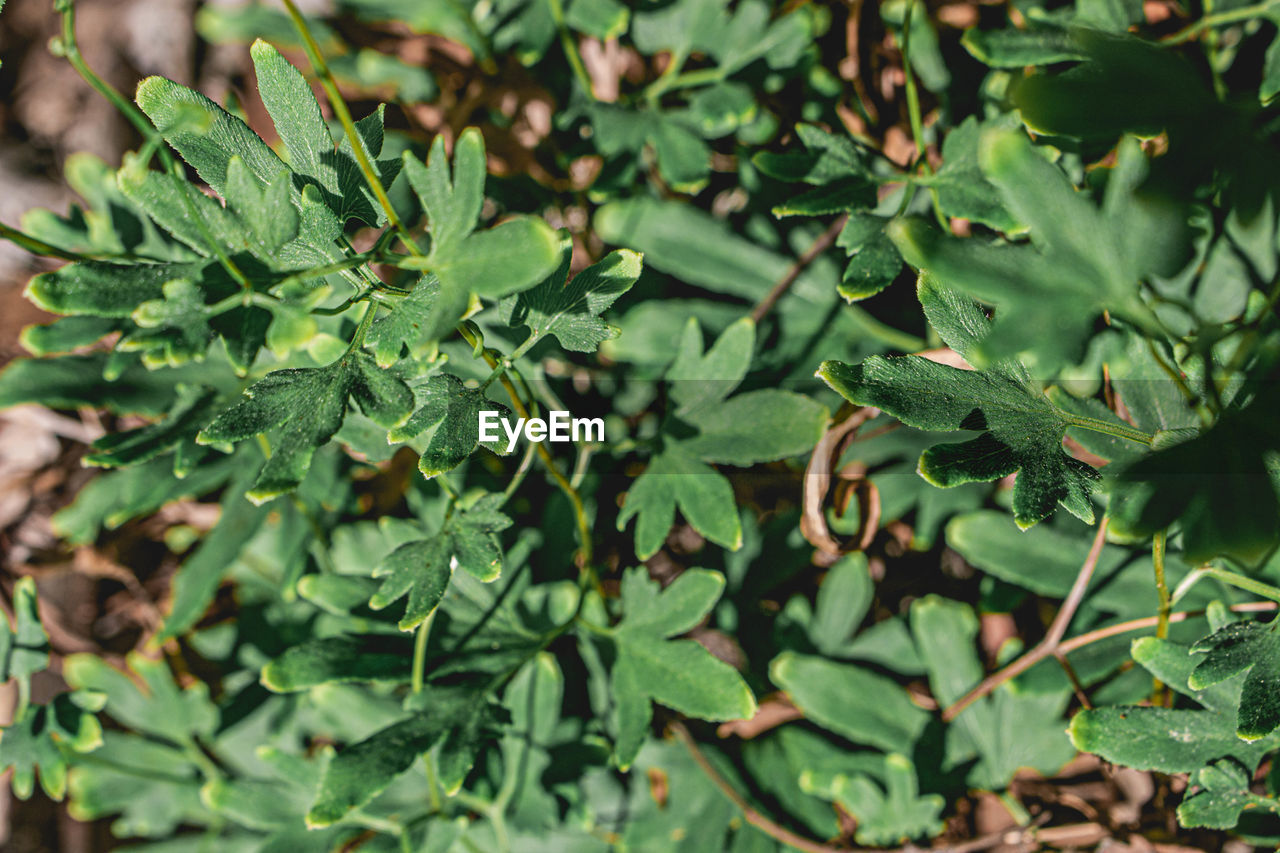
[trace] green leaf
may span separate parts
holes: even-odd
[[[980,123],[976,117],[971,116],[949,132],[943,142],[942,151],[943,164],[932,177],[927,178],[922,182],[936,193],[939,206],[945,215],[970,220],[1007,233],[1019,230],[1019,223],[1005,207],[997,190],[982,172],[980,165],[980,137],[986,128],[1008,126],[1008,120],[1002,120]]]
[[[18,578],[14,585],[12,604],[15,619],[12,626],[7,617],[0,618],[0,684],[14,678],[29,681],[30,677],[48,666],[50,649],[48,637],[40,620],[35,583],[31,576]]]
[[[11,784],[14,795],[25,801],[32,795],[37,770],[41,788],[52,800],[61,801],[66,793],[69,757],[64,750],[73,753],[87,753],[99,747],[103,741],[102,729],[93,712],[101,708],[100,696],[79,691],[58,695],[49,704],[29,707],[23,717],[0,729],[0,771],[12,768]]]
[[[573,0],[566,14],[566,23],[570,28],[604,41],[617,37],[626,32],[630,22],[630,9],[619,0]]]
[[[1223,759],[1201,769],[1192,776],[1190,792],[1178,807],[1177,814],[1180,825],[1187,828],[1204,827],[1214,829],[1230,829],[1235,827],[1244,813],[1275,812],[1280,811],[1280,802],[1274,798],[1257,795],[1249,790],[1250,778],[1246,770],[1232,759]]]
[[[128,318],[141,302],[164,299],[163,286],[176,279],[201,280],[204,263],[171,263],[123,265],[92,261],[85,261],[66,265],[53,272],[41,274],[32,279],[25,292],[28,298],[41,308],[54,313],[109,318]]]
[[[1096,754],[1110,761],[1139,769],[1170,773],[1191,773],[1220,758],[1231,757],[1251,770],[1280,740],[1280,736],[1272,734],[1248,742],[1237,735],[1237,707],[1240,703],[1242,681],[1232,675],[1202,688],[1191,682],[1198,661],[1185,647],[1152,638],[1133,643],[1133,658],[1172,688],[1202,704],[1205,709],[1111,706],[1079,711],[1072,720],[1069,733],[1076,748]]]
[[[237,157],[252,175],[264,185],[273,186],[282,172],[293,173],[264,141],[243,122],[200,93],[164,78],[148,77],[139,84],[135,101],[164,137],[209,186],[227,199],[231,162]],[[352,200],[344,197],[339,203],[327,196],[322,200],[305,190],[306,180],[294,180],[290,189],[291,200],[298,210],[299,249],[289,259],[320,264],[334,259],[340,255],[334,241],[341,235],[344,206]],[[276,106],[278,75],[267,73],[268,87],[262,93],[265,100]],[[177,187],[199,209],[207,208],[194,188]],[[305,111],[299,101],[291,100],[290,110]],[[329,156],[335,160],[352,158],[331,151]],[[314,104],[316,100],[307,87],[306,97]],[[362,185],[359,190],[361,197],[369,190]],[[296,92],[284,96],[293,99]],[[286,124],[292,133],[292,122]]]
[[[829,417],[826,407],[807,397],[780,389],[761,389],[739,395],[715,406],[702,405],[686,416],[685,420],[698,429],[699,435],[682,443],[682,449],[708,462],[746,467],[761,462],[771,461],[810,452],[825,430]]]
[[[110,826],[113,833],[120,838],[161,838],[173,834],[180,825],[198,826],[208,824],[214,816],[200,803],[198,772],[183,751],[138,735],[127,734],[109,729],[103,733],[103,745],[95,752],[92,762],[77,762],[70,770],[68,781],[70,796],[68,811],[76,820],[89,821],[118,814]]]
[[[823,655],[838,656],[866,615],[873,599],[874,591],[865,554],[858,552],[844,556],[829,569],[820,586],[812,619],[807,628],[809,638]]]
[[[178,688],[166,661],[149,659],[136,651],[125,656],[129,674],[115,668],[92,654],[75,654],[65,658],[63,673],[65,679],[74,689],[95,691],[106,696],[105,711],[116,721],[138,732],[156,736],[178,745],[187,744],[194,735],[206,735],[212,732],[218,720],[218,708],[210,701],[207,684],[200,682],[183,689]]]
[[[238,475],[222,496],[221,511],[217,524],[204,538],[173,575],[169,610],[158,636],[161,641],[180,636],[191,629],[206,611],[216,594],[222,579],[268,518],[269,510],[246,499],[244,494],[254,477],[254,469],[242,454],[231,458],[241,465]]]
[[[749,369],[755,341],[755,326],[751,318],[745,317],[729,326],[704,354],[702,332],[697,319],[691,317],[684,328],[674,360],[667,370],[665,377],[670,386],[670,396],[677,405],[677,414],[683,415],[717,405],[730,395],[744,379]]]
[[[94,353],[45,359],[16,359],[0,371],[0,409],[25,403],[37,403],[51,408],[74,409],[84,406],[102,409],[119,414],[160,415],[165,413],[173,403],[176,384],[186,381],[197,381],[205,375],[184,369],[161,372],[148,370],[130,356],[113,377],[106,378],[103,373],[114,367],[107,353]]]
[[[637,518],[635,541],[636,555],[645,560],[660,549],[675,520],[677,505],[686,519],[698,532],[717,544],[735,551],[742,543],[741,524],[733,498],[733,489],[727,478],[699,460],[678,443],[668,439],[661,453],[652,458],[647,468],[632,484],[618,518],[617,528],[622,531],[633,516]]]
[[[403,543],[383,559],[374,572],[374,576],[386,578],[368,602],[373,610],[383,609],[408,594],[409,598],[404,617],[398,623],[402,631],[413,630],[433,612],[444,596],[456,565],[486,584],[500,577],[503,557],[500,539],[497,534],[512,525],[511,519],[500,512],[504,496],[490,493],[452,515],[435,537]]]
[[[1074,756],[1074,750],[1063,732],[1061,717],[1070,696],[1064,691],[1040,694],[1020,691],[1015,683],[1008,682],[962,711],[947,730],[947,766],[956,767],[977,756],[977,760],[965,777],[971,785],[988,790],[1003,790],[1019,770],[1027,766],[1046,776],[1056,772]],[[982,679],[983,671],[975,650],[979,623],[968,605],[930,595],[911,603],[911,629],[928,673],[931,690],[942,708],[953,704]],[[1002,722],[1010,720],[1020,721],[1015,729]]]
[[[846,238],[839,242],[851,255],[838,288],[840,295],[850,302],[861,300],[877,294],[893,283],[903,268],[902,258],[897,249],[882,231],[878,231],[856,245]],[[851,231],[847,224],[841,238]]]
[[[564,349],[575,352],[595,352],[601,342],[617,337],[619,330],[600,319],[600,315],[633,286],[641,272],[642,255],[628,250],[616,250],[572,278],[568,279],[572,250],[572,241],[567,231],[561,230],[560,267],[536,287],[515,296],[505,298],[500,305],[502,320],[509,325],[529,327],[534,341],[552,334]]]
[[[426,165],[408,153],[404,157],[405,172],[427,215],[432,242],[431,253],[447,253],[465,239],[477,226],[483,202],[486,173],[484,144],[480,132],[474,128],[467,128],[459,137],[454,149],[454,164],[452,177],[442,136],[437,136],[432,145]]]
[[[259,504],[295,489],[305,475],[315,450],[328,442],[341,426],[351,397],[367,417],[390,429],[404,423],[412,408],[412,393],[400,378],[377,367],[372,357],[355,350],[323,368],[292,368],[273,372],[245,390],[245,400],[224,412],[200,432],[196,440],[202,444],[237,442],[266,432],[273,452],[246,496]]]
[[[919,471],[929,482],[942,487],[994,480],[1018,472],[1013,495],[1014,520],[1024,530],[1051,514],[1056,503],[1090,524],[1094,518],[1090,496],[1097,474],[1091,467],[1067,455],[1061,445],[1068,423],[1020,364],[1013,361],[999,361],[980,371],[949,367],[918,356],[890,357],[871,356],[855,367],[831,360],[822,364],[818,375],[851,403],[876,406],[915,428],[946,431],[971,430],[981,434],[963,443],[935,445],[920,456]],[[917,292],[927,317],[946,343],[965,359],[984,342],[990,323],[973,302],[922,275]]]
[[[367,345],[372,347],[377,364],[381,367],[388,367],[397,361],[406,346],[412,354],[415,347],[430,340],[429,333],[432,312],[440,290],[439,281],[434,276],[426,275],[419,279],[411,292],[392,308],[390,312],[374,321],[367,335]]]
[[[1240,702],[1242,684],[1240,679],[1230,678],[1212,685],[1193,689],[1189,683],[1193,673],[1202,658],[1193,654],[1191,647],[1154,637],[1143,637],[1133,641],[1131,648],[1132,657],[1164,684],[1193,699],[1208,710],[1235,712]]]
[[[1046,26],[1024,29],[1007,28],[996,30],[986,30],[975,28],[967,30],[961,42],[975,58],[993,68],[1019,69],[1034,65],[1046,65],[1085,58],[1087,54],[1070,36],[1067,30]]]
[[[178,398],[163,419],[153,424],[108,434],[95,440],[82,460],[84,464],[103,467],[121,467],[148,461],[175,448],[179,444],[193,439],[203,424],[207,423],[217,396],[213,389],[186,386],[178,389]]]
[[[1250,621],[1241,621],[1224,626],[1192,646],[1191,653],[1205,655],[1188,678],[1188,687],[1201,690],[1245,672],[1238,708],[1237,735],[1247,741],[1254,741],[1274,731],[1280,724],[1280,698],[1273,688],[1280,676],[1280,637],[1275,630],[1276,625]]]
[[[458,377],[443,373],[432,376],[418,391],[417,396],[421,406],[401,425],[391,430],[387,438],[394,442],[416,439],[415,446],[425,445],[419,460],[418,469],[429,479],[449,471],[461,464],[481,445],[496,453],[507,455],[507,440],[501,434],[496,442],[480,442],[479,412],[487,410],[497,411],[500,418],[510,418],[512,413],[505,406],[489,399],[477,388],[467,388]]]
[[[20,343],[28,352],[38,356],[69,353],[78,348],[92,345],[121,326],[117,319],[86,316],[68,316],[44,325],[32,325],[24,327],[19,338]]]
[[[1147,538],[1176,524],[1181,529],[1183,554],[1188,561],[1199,564],[1224,555],[1253,567],[1266,559],[1280,539],[1275,519],[1280,512],[1280,474],[1275,465],[1276,452],[1280,451],[1280,434],[1276,430],[1274,414],[1280,394],[1269,386],[1252,398],[1244,393],[1245,405],[1228,407],[1213,427],[1189,439],[1158,450],[1114,472],[1108,509],[1114,532],[1129,539]]]
[[[559,261],[560,238],[542,221],[524,217],[512,218],[487,231],[475,232],[483,202],[486,170],[483,141],[478,130],[470,127],[458,138],[451,177],[442,136],[435,139],[426,165],[406,151],[403,158],[404,170],[427,215],[433,244],[427,257],[406,259],[401,265],[431,271],[440,281],[440,292],[429,315],[425,337],[432,340],[444,336],[463,316],[471,293],[497,299],[530,288],[553,272]]]
[[[1108,706],[1078,712],[1072,719],[1068,732],[1076,749],[1096,754],[1108,761],[1141,770],[1153,770],[1164,773],[1190,773],[1219,758],[1231,757],[1253,768],[1264,754],[1277,746],[1274,738],[1251,743],[1241,740],[1235,732],[1231,714],[1213,711],[1148,707]]]
[[[1096,317],[1106,311],[1146,329],[1156,329],[1154,317],[1141,298],[1139,284],[1146,276],[1172,274],[1167,265],[1183,255],[1179,243],[1186,235],[1185,220],[1167,205],[1148,205],[1132,198],[1147,170],[1145,156],[1135,140],[1129,138],[1120,146],[1119,161],[1127,179],[1111,181],[1101,210],[1076,191],[1064,173],[1039,154],[1021,130],[993,128],[981,135],[978,162],[1008,213],[1028,227],[1032,244],[998,245],[943,235],[920,220],[895,220],[886,229],[908,263],[936,278],[942,284],[998,306],[997,319],[989,336],[976,347],[970,360],[977,365],[1020,354],[1033,355],[1047,370],[1081,359]]]
[[[1094,532],[1082,525],[1040,526],[1023,532],[1009,526],[1007,513],[984,510],[958,516],[949,522],[946,529],[946,542],[970,564],[996,578],[1043,596],[1065,599],[1090,550]],[[1081,614],[1092,619],[1098,612],[1134,618],[1149,614],[1158,601],[1152,584],[1153,568],[1149,552],[1137,552],[1109,544],[1103,547],[1095,568],[1089,594],[1081,606]],[[1190,571],[1190,567],[1172,555],[1166,558],[1167,581],[1174,586]],[[1206,603],[1206,599],[1196,600],[1202,591],[1192,588],[1187,605]]]
[[[382,635],[358,637],[344,635],[312,639],[292,647],[262,668],[261,683],[270,690],[281,693],[301,691],[317,685],[339,682],[402,682],[408,680],[412,650],[397,637]]]
[[[348,139],[343,137],[342,144],[336,149],[313,92],[301,73],[269,44],[259,39],[251,49],[260,95],[289,154],[290,167],[299,177],[299,190],[304,183],[318,188],[325,203],[341,223],[352,217],[374,226],[386,224],[386,215],[364,176]],[[398,159],[378,160],[383,140],[382,107],[357,123],[357,130],[367,155],[384,187],[390,187],[402,167]]]
[[[613,633],[617,654],[611,674],[611,689],[618,715],[615,760],[624,771],[633,762],[647,734],[651,714],[650,699],[685,714],[707,720],[747,719],[755,713],[755,699],[739,673],[694,641],[668,639],[691,630],[714,605],[724,587],[724,576],[704,569],[687,569],[665,590],[648,577],[647,569],[638,566],[625,572],[621,590],[624,617]]]
[[[906,690],[893,681],[863,668],[833,662],[817,657],[784,652],[770,663],[770,679],[781,688],[808,719],[851,741],[889,751],[908,748],[919,740],[929,722],[929,714],[913,703]]]
[[[837,803],[857,821],[855,839],[859,844],[878,846],[896,845],[913,838],[931,837],[942,831],[940,815],[945,804],[944,798],[937,794],[919,795],[917,773],[909,758],[895,753],[884,756],[885,785],[883,789],[865,775],[849,775],[819,771],[805,771],[798,780],[802,789]]]
[[[154,512],[170,501],[201,496],[222,486],[232,474],[232,469],[239,460],[232,457],[197,466],[187,477],[180,479],[173,476],[174,462],[163,456],[149,462],[98,475],[85,486],[70,505],[58,511],[51,520],[53,531],[73,544],[91,544],[102,529],[115,529],[131,519]]]
[[[869,178],[872,174],[868,164],[869,155],[859,148],[851,138],[830,133],[814,125],[802,123],[796,126],[796,132],[806,150],[802,152],[789,152],[781,154],[762,152],[755,155],[753,162],[769,176],[785,181],[800,181],[817,186],[854,178]]]
[[[483,692],[464,687],[431,687],[413,697],[413,715],[378,731],[361,741],[341,750],[326,766],[320,780],[316,799],[306,817],[308,827],[323,827],[337,822],[352,809],[367,804],[433,746],[440,744],[437,773],[447,793],[455,793],[499,718]]]

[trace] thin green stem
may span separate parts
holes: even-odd
[[[250,290],[251,286],[247,278],[213,236],[189,195],[192,190],[181,167],[169,152],[162,134],[138,108],[90,68],[80,52],[76,36],[74,4],[71,0],[57,0],[55,7],[62,15],[61,49],[68,61],[81,77],[130,121],[146,140],[155,142],[157,151],[165,168],[179,181],[180,194],[188,216],[209,248],[234,280],[245,290]]]
[[[503,493],[503,500],[504,504],[511,498],[531,468],[537,445],[530,441],[516,471]]]
[[[1241,22],[1260,17],[1280,5],[1280,0],[1265,0],[1250,6],[1241,7],[1218,13],[1208,15],[1161,40],[1162,45],[1177,45],[1193,39],[1209,29]]]
[[[286,277],[276,284],[273,288],[283,288],[295,284],[360,267],[374,259],[372,252],[348,257],[323,265],[303,270]]]
[[[450,499],[455,502],[459,499],[459,494],[457,490],[449,480],[446,474],[436,476],[435,480]]]
[[[672,88],[688,56],[684,50],[670,53],[668,63],[661,74],[645,88],[642,94],[645,101],[653,104],[667,91]]]
[[[1159,604],[1158,604],[1156,636],[1160,639],[1167,638],[1169,626],[1169,614],[1172,608],[1172,601],[1167,583],[1165,567],[1166,541],[1166,533],[1162,531],[1153,536],[1153,563]]]
[[[1059,416],[1070,425],[1151,446],[1154,439],[1152,435],[1136,428],[1120,423],[1093,418],[1072,413],[1060,409],[1056,409]]]
[[[416,694],[423,690],[425,683],[425,667],[427,646],[436,611],[432,611],[419,626],[415,636],[411,678],[411,693]]]
[[[1146,343],[1150,354],[1162,371],[1166,374],[1186,400],[1196,411],[1203,425],[1208,426],[1211,420],[1201,404],[1200,398],[1194,393],[1176,368],[1167,362],[1151,338],[1147,338]]]
[[[910,60],[910,42],[912,18],[916,0],[908,0],[907,8],[904,17],[902,35],[902,43],[903,65],[905,77],[905,88],[910,124],[918,161],[920,161],[927,172],[931,171],[925,156],[925,147],[923,135],[923,125],[918,93],[915,78]]]
[[[566,23],[563,6],[561,0],[547,0],[561,42],[562,48],[576,78],[588,96],[595,100],[596,96],[593,85],[572,35]]]
[[[386,214],[388,221],[399,235],[402,241],[412,254],[421,256],[422,253],[395,211],[385,189],[366,152],[349,109],[319,48],[294,0],[283,0],[287,12],[301,37],[309,59],[329,99],[330,103],[342,126],[364,178]]]
[[[538,443],[536,452],[553,480],[569,500],[574,514],[580,544],[579,553],[581,571],[590,573],[595,579],[595,570],[592,565],[593,545],[590,525],[582,498],[566,478],[543,443]],[[464,322],[457,327],[464,340],[482,355],[491,368],[497,367],[498,359],[487,349],[483,347],[479,338]],[[504,371],[497,377],[507,393],[518,416],[528,419],[529,411],[516,388]]]
[[[1258,580],[1215,566],[1209,566],[1204,569],[1204,573],[1223,582],[1275,602],[1280,602],[1280,589]]]
[[[24,719],[30,704],[30,684],[29,677],[23,677],[21,676],[16,679],[17,691],[17,700],[15,710],[12,718],[14,722],[18,722]]]
[[[349,354],[357,350],[363,345],[365,337],[370,327],[377,312],[377,306],[368,303],[365,313],[362,317],[350,343],[347,352]]]
[[[212,760],[206,755],[194,738],[187,737],[182,740],[183,752],[199,769],[206,779],[216,779],[222,776],[222,772]]]
[[[33,254],[50,257],[56,257],[70,261],[83,261],[94,260],[91,257],[72,251],[62,249],[0,222],[0,238],[6,239]]]
[[[91,70],[80,52],[75,34],[74,13],[74,3],[70,0],[56,0],[55,9],[62,15],[62,32],[61,49],[64,56],[82,78],[129,120],[144,138],[151,139],[157,137],[157,131],[140,110],[121,93]],[[161,147],[163,154],[169,153]]]
[[[429,799],[433,812],[440,812],[443,807],[443,799],[436,772],[434,757],[431,752],[427,752],[423,757],[428,787]]]

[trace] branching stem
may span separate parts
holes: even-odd
[[[594,586],[600,586],[592,564],[593,546],[591,530],[582,498],[564,475],[544,444],[536,443],[537,454],[553,480],[569,500],[574,514],[580,544],[579,552],[580,570],[592,575]],[[529,411],[516,388],[504,369],[497,377],[512,402],[512,407],[520,418],[529,418]],[[499,359],[482,345],[477,335],[464,323],[458,326],[458,330],[466,342],[479,352],[492,369],[499,365]]]
[[[989,676],[944,711],[942,716],[943,722],[951,722],[969,705],[992,692],[1003,683],[1020,674],[1042,660],[1057,653],[1064,653],[1062,639],[1083,598],[1104,546],[1108,520],[1104,518],[1099,524],[1091,547],[1072,587],[1054,619],[1046,635],[1037,645],[1007,666]]]
[[[1201,570],[1204,575],[1216,578],[1223,582],[1275,602],[1280,602],[1280,589],[1258,580],[1215,566],[1208,566]]]

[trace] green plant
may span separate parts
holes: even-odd
[[[348,28],[304,18],[293,4],[202,9],[196,25],[208,40],[241,43],[262,36],[302,56],[327,97],[318,103],[305,75],[266,40],[248,50],[278,145],[268,144],[233,110],[168,80],[148,78],[130,101],[96,76],[79,54],[71,0],[56,2],[64,33],[53,47],[132,122],[141,142],[118,169],[84,158],[67,165],[85,205],[65,217],[34,210],[0,236],[67,265],[35,277],[26,295],[61,318],[22,333],[34,357],[0,372],[0,406],[91,407],[107,414],[111,429],[82,458],[103,470],[54,518],[61,538],[109,548],[110,533],[179,499],[217,504],[216,525],[165,541],[179,561],[162,622],[122,671],[87,653],[55,659],[70,689],[46,704],[30,703],[30,678],[51,663],[32,583],[13,587],[14,616],[0,633],[0,675],[19,685],[15,722],[0,737],[15,792],[53,797],[155,850],[822,850],[960,838],[977,792],[995,792],[1024,840],[1047,839],[1053,814],[1019,798],[1014,777],[1029,770],[1051,779],[1079,752],[1186,782],[1186,796],[1163,798],[1186,830],[1231,830],[1257,844],[1280,841],[1275,621],[1263,621],[1280,602],[1280,177],[1272,99],[1280,88],[1272,5],[1233,7],[1149,24],[1139,3],[1017,4],[1019,25],[973,27],[959,37],[915,0],[852,12],[844,3],[339,0]],[[478,99],[436,135],[378,107],[357,121],[342,92],[388,94],[402,108],[450,95],[433,71],[352,43],[353,23],[398,22],[469,50],[480,90],[530,75],[556,106],[552,125],[521,150],[503,99]],[[901,65],[900,99],[840,77],[841,27],[882,33]],[[483,430],[484,413],[527,423],[558,410],[601,420],[570,451]],[[981,657],[979,617],[1013,614],[1021,634]],[[621,49],[641,71],[613,75],[585,50]],[[979,573],[972,581],[938,570],[944,546]],[[725,723],[714,743],[698,720]]]

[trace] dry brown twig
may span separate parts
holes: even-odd
[[[819,235],[801,257],[795,261],[788,271],[760,301],[753,308],[750,315],[753,321],[758,324],[766,316],[776,303],[791,287],[809,265],[834,244],[848,218],[846,213],[833,221],[823,233]]]
[[[878,414],[880,410],[869,407],[854,409],[847,404],[836,414],[835,423],[824,434],[815,447],[805,471],[802,498],[803,509],[800,528],[806,540],[824,554],[834,558],[849,551],[862,550],[869,545],[879,526],[880,514],[879,494],[872,483],[864,477],[852,485],[842,496],[845,500],[855,494],[859,499],[860,525],[858,534],[843,543],[833,536],[826,522],[825,505],[834,475],[834,469],[845,449],[853,440],[859,428]]]
[[[779,842],[805,853],[977,853],[1002,845],[1011,846],[1031,843],[1039,839],[1050,842],[1051,838],[1069,839],[1076,844],[1086,836],[1096,843],[1107,835],[1097,823],[1078,824],[1044,829],[1037,825],[1002,830],[982,837],[958,844],[931,848],[925,848],[909,845],[889,851],[872,848],[860,848],[835,846],[806,838],[778,824],[757,810],[716,770],[683,723],[677,720],[670,723],[669,728],[682,743],[705,775],[741,812],[745,821]]]
[[[1059,647],[1072,618],[1081,603],[1104,546],[1108,520],[1104,517],[1099,525],[1089,552],[1067,596],[1050,626],[1047,634],[1036,646],[1007,666],[989,676],[943,712],[943,722],[951,722],[962,711],[976,700],[988,694],[1005,682],[1059,651]]]

